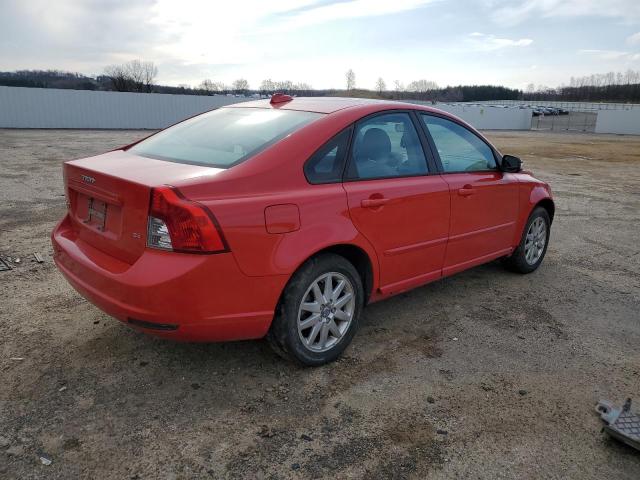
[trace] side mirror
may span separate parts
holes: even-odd
[[[502,171],[512,173],[516,173],[520,171],[522,167],[522,162],[520,158],[510,155],[504,155],[502,159],[501,168]]]

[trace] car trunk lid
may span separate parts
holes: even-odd
[[[65,189],[68,201],[69,216],[78,239],[105,253],[131,264],[141,255],[146,247],[147,224],[151,191],[153,187],[164,185],[174,185],[182,181],[199,177],[211,176],[221,173],[222,169],[176,163],[143,157],[118,150],[94,157],[66,162],[64,166]]]

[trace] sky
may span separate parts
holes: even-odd
[[[0,72],[21,69],[62,69],[90,75],[102,74],[107,65],[138,59],[154,62],[158,68],[157,84],[196,86],[205,79],[231,84],[237,78],[246,78],[253,89],[264,79],[304,82],[315,88],[345,88],[345,72],[351,68],[356,74],[356,87],[373,89],[380,76],[391,90],[396,79],[404,84],[421,79],[433,80],[440,86],[464,84],[492,84],[524,89],[529,83],[554,87],[569,83],[570,77],[640,68],[640,0],[243,0],[0,0]]]

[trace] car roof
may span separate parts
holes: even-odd
[[[374,111],[376,106],[383,110],[391,107],[400,108],[420,108],[419,105],[381,100],[358,98],[336,97],[295,97],[291,100],[286,102],[271,104],[269,99],[251,101],[230,105],[227,107],[238,108],[254,108],[275,109],[305,111],[328,114],[351,107],[363,107],[370,106]]]

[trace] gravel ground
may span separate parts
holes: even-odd
[[[640,137],[524,132],[488,133],[501,150],[521,156],[528,167],[551,184],[558,202],[547,259],[535,274],[524,276],[506,272],[496,261],[366,308],[360,332],[342,360],[326,367],[303,369],[278,359],[262,341],[201,345],[171,343],[134,332],[87,303],[65,282],[52,263],[49,233],[65,210],[60,165],[63,160],[98,153],[127,143],[145,134],[139,131],[0,131],[0,257],[11,257],[12,270],[0,273],[0,477],[10,479],[51,478],[185,479],[196,478],[513,478],[640,479],[640,453],[605,436],[593,406],[602,397],[620,404],[630,395],[640,404],[640,251],[638,240],[640,216]],[[33,261],[34,251],[43,255],[44,264]],[[42,454],[53,463],[42,464]]]

